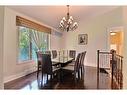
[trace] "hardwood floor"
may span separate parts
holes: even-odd
[[[47,83],[46,79],[47,80],[45,76],[44,79],[43,87],[40,86],[41,81],[40,80],[42,79],[38,80],[37,81],[36,73],[33,73],[28,75],[12,81],[4,84],[4,88],[7,89],[20,89],[22,90],[27,89],[29,90],[38,89],[42,90],[40,89],[97,89],[97,75],[96,71],[97,71],[95,67],[90,67],[86,66],[85,69],[85,73],[83,78],[82,76],[82,80],[81,78],[75,85],[74,79],[71,73],[70,74],[66,74],[66,76],[63,76],[63,80],[65,81],[59,82],[57,78],[58,77],[54,77],[52,81],[48,81]],[[110,89],[110,82],[108,74],[102,73],[101,73],[99,89]]]

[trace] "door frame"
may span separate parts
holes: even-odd
[[[110,32],[113,31],[117,31],[115,32],[119,31],[123,31],[124,33],[124,27],[122,26],[118,26],[114,27],[109,27],[107,30],[107,50],[110,51]]]

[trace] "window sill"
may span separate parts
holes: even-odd
[[[35,61],[33,60],[28,60],[26,61],[18,61],[19,66],[21,64],[35,63]]]

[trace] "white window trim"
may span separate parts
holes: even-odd
[[[21,26],[16,26],[17,36],[17,43],[16,41],[17,47],[17,51],[16,56],[17,62],[15,63],[19,64],[17,65],[24,64],[35,62],[35,60],[31,59],[26,60],[22,61],[24,60],[20,61],[19,60],[19,27]],[[51,34],[48,34],[48,48],[50,51],[51,47]]]
[[[18,61],[18,64],[25,64],[35,62],[34,60],[28,60],[24,61]]]

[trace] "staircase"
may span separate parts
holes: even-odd
[[[122,89],[123,85],[123,72],[122,74],[123,66],[122,68],[123,64],[123,57],[117,54],[116,54],[115,50],[112,50],[109,52],[102,51],[98,50],[97,53],[97,88],[100,89],[104,89],[101,85],[105,86],[103,85],[108,86],[105,88],[112,89]]]

